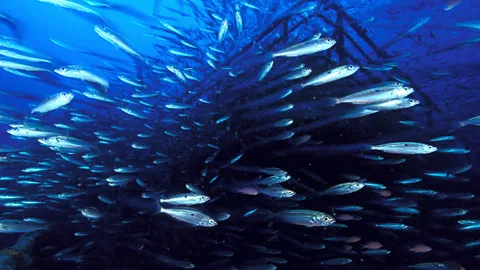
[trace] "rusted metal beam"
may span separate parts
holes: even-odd
[[[342,7],[335,3],[331,1],[326,5],[326,8],[330,8],[336,11],[338,16],[341,16],[350,26],[356,33],[359,37],[363,39],[374,51],[377,55],[378,56],[382,58],[387,58],[392,57],[383,50],[376,44],[365,34],[366,30],[357,24],[355,20],[347,13],[344,11]]]
[[[32,264],[33,260],[31,253],[32,253],[36,239],[44,233],[41,231],[34,231],[36,232],[27,233],[21,236],[18,240],[16,244],[8,248],[6,248],[0,251],[0,270],[25,270],[30,269],[30,265]]]

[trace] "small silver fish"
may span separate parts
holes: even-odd
[[[81,209],[81,214],[86,217],[92,219],[100,219],[104,217],[103,215],[97,208],[93,207],[87,207]]]
[[[309,80],[304,84],[302,84],[302,87],[312,86],[316,86],[328,83],[329,82],[335,81],[352,75],[359,70],[359,66],[351,65],[344,65],[346,66],[341,66],[325,72]]]
[[[39,230],[47,230],[48,226],[44,224],[40,224],[35,222],[31,222],[22,220],[0,220],[0,233],[24,233],[31,232]]]
[[[165,208],[160,206],[158,213],[165,213],[178,220],[191,224],[195,226],[208,227],[213,227],[217,225],[216,221],[210,217],[196,209],[192,208],[185,207]]]
[[[372,146],[371,147],[372,150],[377,150],[382,151],[387,153],[413,155],[414,154],[429,154],[437,151],[438,149],[433,146],[421,143],[411,142],[393,142],[395,143],[390,143]]]
[[[183,194],[179,194],[162,199],[160,199],[160,203],[166,203],[174,205],[193,205],[202,204],[210,200],[210,197],[206,195],[202,194],[192,193],[187,193]]]
[[[308,55],[316,53],[322,51],[326,50],[332,47],[336,44],[335,40],[328,38],[320,38],[293,45],[289,47],[279,51],[275,53],[273,53],[272,57],[296,57],[304,55]]]
[[[327,226],[331,225],[335,223],[335,219],[329,215],[322,212],[317,211],[300,209],[294,210],[284,210],[274,214],[274,219],[287,223],[309,227]]]
[[[329,188],[322,192],[321,191],[321,195],[325,196],[330,195],[343,195],[353,193],[362,189],[365,185],[364,183],[358,182],[349,182],[345,183],[342,183]]]
[[[55,110],[70,103],[73,100],[74,96],[73,94],[65,92],[61,92],[51,96],[40,104],[31,110],[31,114],[36,112],[40,113],[44,113]]]

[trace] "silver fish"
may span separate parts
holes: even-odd
[[[70,103],[73,100],[74,96],[73,94],[65,92],[61,92],[51,96],[40,104],[31,110],[31,114],[36,112],[40,113],[44,113],[55,110]]]
[[[359,68],[359,66],[351,65],[344,65],[346,66],[341,66],[328,71],[316,76],[313,78],[309,80],[304,84],[302,84],[302,87],[312,86],[316,86],[339,80],[346,77],[353,75]]]
[[[94,30],[97,34],[105,40],[110,43],[117,48],[118,48],[130,55],[143,61],[143,57],[131,47],[128,45],[126,41],[117,34],[112,31],[112,30],[105,26],[101,26],[95,25]]]
[[[58,74],[65,77],[81,80],[87,82],[93,83],[97,85],[101,86],[104,91],[108,91],[109,85],[108,81],[97,75],[85,69],[84,67],[76,65],[68,65],[70,66],[65,66],[58,68],[57,67],[54,71]]]
[[[328,38],[319,38],[321,39],[316,39],[293,45],[289,47],[279,51],[275,53],[273,53],[272,57],[295,57],[312,54],[322,51],[326,50],[332,47],[336,44],[335,40]]]
[[[35,222],[31,222],[22,220],[0,220],[0,233],[24,233],[36,231],[41,230],[47,230],[48,226],[44,224],[40,224]]]
[[[207,215],[194,208],[182,207],[168,208],[164,208],[160,206],[158,212],[159,213],[165,213],[178,220],[191,224],[195,226],[208,227],[213,227],[217,225],[216,221]]]
[[[342,183],[329,188],[322,192],[321,191],[321,195],[327,196],[330,195],[343,195],[353,193],[362,189],[365,185],[364,183],[358,182],[349,182],[345,183]]]
[[[371,147],[372,150],[377,150],[382,151],[387,153],[413,155],[414,154],[429,154],[437,151],[438,149],[433,146],[421,143],[411,142],[393,142],[395,143],[390,143],[372,146]]]
[[[202,204],[210,200],[210,197],[206,195],[194,193],[186,193],[184,194],[179,194],[162,199],[160,199],[160,203],[166,203],[174,205],[193,205]]]
[[[227,33],[228,29],[228,21],[226,18],[222,23],[218,33],[218,37],[217,39],[220,44],[224,39]]]
[[[287,223],[292,224],[310,227],[327,226],[331,225],[335,223],[335,219],[329,215],[322,212],[317,211],[300,209],[294,210],[284,210],[274,214],[274,219]]]

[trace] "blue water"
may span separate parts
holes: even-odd
[[[432,269],[477,269],[480,262],[479,173],[479,120],[467,120],[479,115],[480,27],[480,4],[473,0],[454,1],[364,0],[297,1],[103,0],[26,0],[5,2],[0,7],[0,193],[0,248],[10,247],[26,231],[41,231],[31,254],[31,269]],[[379,85],[394,84],[415,89],[413,94],[401,97],[414,99],[418,104],[404,109],[372,111],[378,102],[336,104],[341,98]],[[289,57],[274,55],[296,46],[308,46],[318,33],[337,42],[331,48]],[[392,152],[371,150],[372,146],[396,142],[413,142],[434,146],[436,151],[407,154],[405,145]],[[321,85],[305,86],[316,76],[347,64],[359,70]],[[200,192],[210,200],[191,206],[164,202],[179,194]],[[39,108],[60,91],[75,95],[70,102],[56,106],[51,101],[46,112]],[[298,215],[288,220],[285,212],[304,209],[319,215],[303,223]],[[186,209],[205,216],[210,225],[176,215]],[[96,78],[61,74],[61,68],[86,70]],[[362,188],[347,193],[335,186],[353,181]],[[37,137],[11,133],[24,129],[51,132]],[[284,182],[271,185],[260,182],[271,176],[289,176]],[[15,230],[2,227],[7,220],[18,220]],[[76,144],[59,146],[55,138]],[[102,36],[97,29],[105,29],[114,36]],[[320,224],[325,217],[336,221],[332,224]],[[452,136],[449,140],[431,141],[441,136]],[[28,218],[42,219],[45,223],[32,223]],[[407,184],[398,181],[421,177]],[[228,27],[221,38],[224,21]]]

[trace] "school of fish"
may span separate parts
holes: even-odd
[[[42,53],[41,48],[21,41],[14,14],[0,14],[0,22],[6,23],[13,32],[0,33],[0,76],[51,87],[58,91],[46,95],[38,85],[36,90],[10,91],[0,86],[2,97],[21,99],[22,108],[2,101],[0,105],[1,130],[11,143],[0,144],[0,235],[43,231],[46,235],[38,250],[36,260],[66,269],[227,269],[250,270],[296,269],[476,269],[472,262],[480,263],[480,193],[470,185],[476,181],[473,169],[479,165],[468,158],[477,151],[461,146],[458,132],[479,132],[480,116],[450,122],[439,128],[431,129],[415,117],[431,110],[418,94],[419,86],[393,72],[400,67],[390,59],[377,59],[375,65],[349,53],[355,46],[348,46],[328,12],[339,6],[333,1],[207,1],[177,0],[180,10],[164,7],[162,15],[146,13],[113,1],[77,0],[31,0],[50,11],[81,18],[117,58],[104,55],[93,48],[77,47],[76,40],[61,40],[48,37],[56,50],[92,57],[97,61],[80,63]],[[110,14],[126,15],[139,32],[124,33]],[[127,39],[125,35],[147,38],[157,53],[144,53],[135,41]],[[426,17],[391,43],[398,42],[430,22],[430,17]],[[197,24],[188,28],[169,15],[194,18]],[[478,24],[461,22],[459,28],[478,28]],[[452,13],[457,1],[444,8]]]

